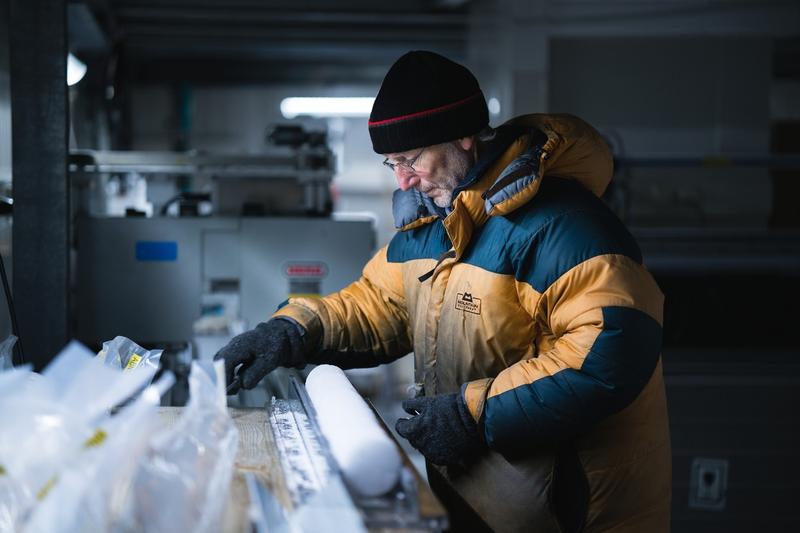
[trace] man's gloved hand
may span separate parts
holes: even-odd
[[[304,345],[303,327],[287,319],[273,318],[267,322],[258,324],[255,328],[235,337],[215,355],[214,359],[224,359],[227,383],[229,387],[228,394],[236,394],[240,388],[252,389],[270,372],[279,366],[297,366],[305,364],[306,347]],[[238,384],[234,384],[234,379],[238,380]]]
[[[461,392],[427,397],[421,397],[403,401],[403,409],[414,417],[397,420],[395,428],[398,433],[405,438],[431,462],[438,465],[451,465],[467,463],[481,452],[486,446],[477,426],[464,401]]]

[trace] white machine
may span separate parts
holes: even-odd
[[[374,229],[370,220],[337,220],[329,218],[221,217],[161,218],[84,218],[78,221],[77,239],[78,263],[77,296],[78,338],[91,346],[121,334],[145,344],[174,344],[191,340],[194,335],[194,324],[202,317],[231,313],[229,301],[249,328],[265,320],[291,295],[323,295],[338,290],[358,278],[374,247]]]

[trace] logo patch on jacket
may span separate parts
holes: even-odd
[[[459,310],[479,315],[481,314],[481,299],[472,296],[472,294],[468,292],[458,293],[455,308]]]

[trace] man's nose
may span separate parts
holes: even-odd
[[[399,187],[403,192],[419,184],[420,180],[416,174],[412,172],[408,172],[404,170],[397,170],[395,174]]]

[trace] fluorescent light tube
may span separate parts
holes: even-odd
[[[374,101],[374,97],[290,97],[282,100],[280,106],[281,112],[284,117],[289,119],[304,115],[316,117],[364,117],[369,116]]]

